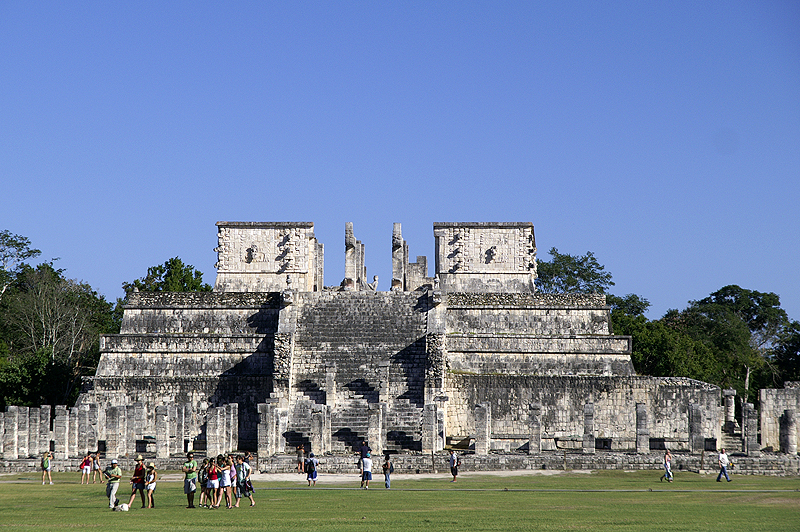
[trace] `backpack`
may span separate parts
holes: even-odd
[[[308,459],[306,465],[306,472],[310,473],[315,471],[315,464],[313,459]]]

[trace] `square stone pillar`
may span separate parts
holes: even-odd
[[[584,426],[583,445],[582,449],[584,454],[593,454],[596,452],[593,420],[594,414],[594,407],[593,403],[588,403],[584,405]]]
[[[475,450],[475,455],[488,455],[490,449],[491,433],[491,408],[490,404],[480,404],[475,406],[474,410],[475,426],[476,431]]]
[[[88,449],[94,452],[98,450],[98,435],[99,413],[98,405],[95,403],[88,404],[88,413],[87,420],[88,418],[87,435],[87,443]]]
[[[645,403],[636,403],[636,450],[637,454],[647,454],[650,450],[649,440],[650,436],[648,422],[647,408]]]
[[[156,458],[161,459],[165,459],[169,457],[169,437],[170,433],[169,420],[169,405],[157,405],[155,415],[156,439]]]
[[[288,429],[289,417],[289,412],[288,408],[279,408],[277,411],[277,453],[285,453],[286,441],[284,435]]]
[[[79,457],[78,442],[79,431],[78,420],[78,407],[73,407],[69,409],[68,442],[68,453],[70,457]]]
[[[51,408],[49,405],[42,405],[40,409],[40,420],[39,427],[40,431],[39,440],[40,448],[38,454],[42,454],[46,451],[50,451],[51,430],[50,432]]]
[[[133,415],[132,420],[136,439],[144,439],[145,436],[156,436],[153,432],[153,427],[147,427],[147,414],[145,406],[142,402],[135,402],[133,405]]]
[[[176,454],[183,454],[188,450],[185,445],[186,438],[185,423],[185,405],[177,405],[176,420],[176,426],[175,432],[176,434],[175,449]]]
[[[318,405],[314,405],[310,416],[311,420],[310,427],[311,432],[310,437],[311,452],[315,452],[315,455],[322,456],[326,451],[324,441],[324,432],[325,422],[323,409]]]
[[[184,414],[185,434],[187,439],[189,440],[188,449],[193,449],[194,440],[196,439],[200,432],[197,417],[197,411],[193,404],[187,402],[184,406]]]
[[[325,390],[326,394],[325,399],[325,404],[335,409],[337,402],[337,387],[335,378],[336,376],[336,367],[334,363],[330,365],[326,366],[325,383]]]
[[[4,456],[5,438],[5,412],[0,411],[0,456]]]
[[[689,449],[691,454],[700,454],[704,452],[705,446],[705,441],[704,436],[702,433],[702,413],[699,405],[693,403],[689,405],[688,412],[688,425]]]
[[[426,454],[436,451],[436,442],[438,429],[437,416],[437,408],[435,404],[426,404],[423,408],[422,446],[422,452]]]
[[[121,450],[124,456],[136,456],[136,442],[139,437],[136,431],[136,422],[135,418],[136,414],[136,408],[134,404],[130,404],[120,408],[125,410],[123,414],[121,409],[121,414],[124,418],[124,428],[121,424],[122,441]]]
[[[78,442],[77,446],[79,454],[83,456],[86,452],[90,450],[88,443],[88,408],[82,406],[78,408]]]
[[[29,407],[18,406],[18,410],[17,445],[19,458],[27,458],[29,455],[28,451],[29,437]]]
[[[529,431],[528,454],[536,455],[541,453],[541,404],[531,404],[529,408],[529,421],[528,425]]]
[[[758,456],[761,454],[758,442],[758,413],[755,409],[753,403],[745,403],[743,410],[743,417],[744,423],[742,428],[743,434],[744,452],[749,456]]]
[[[15,406],[7,406],[4,416],[5,433],[4,434],[4,459],[19,459],[18,439],[19,413],[19,407]]]
[[[40,430],[39,424],[40,424],[40,407],[30,407],[28,414],[28,456],[35,457],[40,454],[40,446],[39,442]]]
[[[169,454],[171,456],[179,452],[178,439],[178,405],[174,403],[168,403],[167,408],[169,436],[168,440]]]
[[[786,409],[780,419],[779,439],[781,452],[793,456],[797,456],[797,429],[796,412],[792,409]]]
[[[226,452],[238,450],[238,428],[239,424],[238,415],[238,403],[230,403],[225,405],[226,425],[226,444],[227,442]]]
[[[106,409],[106,459],[119,458],[119,448],[120,430],[119,426],[120,408],[116,407],[110,407]],[[58,425],[60,416],[58,409],[63,407],[56,406],[56,447],[58,450],[59,444],[59,436]]]
[[[390,399],[389,394],[389,361],[380,361],[378,364],[379,390],[379,403],[388,404]]]
[[[385,445],[384,416],[387,406],[384,402],[384,404],[369,404],[368,409],[368,423],[367,440],[374,449],[376,453],[381,453]]]

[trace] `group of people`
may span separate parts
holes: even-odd
[[[369,484],[372,479],[373,462],[371,456],[372,449],[368,446],[367,442],[363,441],[359,451],[360,457],[361,489],[369,489]],[[391,461],[389,454],[386,454],[382,469],[384,476],[385,489],[391,489],[391,475],[394,471],[394,466]]]
[[[128,502],[126,508],[131,507],[136,498],[137,490],[141,496],[142,502],[142,508],[155,508],[154,496],[158,478],[158,473],[154,463],[150,462],[145,466],[142,455],[137,455],[135,463],[134,471],[130,481],[132,491]],[[122,473],[117,459],[112,459],[109,466],[102,472],[107,481],[106,494],[109,500],[109,508],[114,509],[120,505],[117,496],[120,481],[122,477]]]
[[[724,448],[722,448],[718,456],[719,473],[716,479],[717,482],[721,482],[721,478],[724,476],[727,482],[731,482],[728,472],[728,468],[731,466],[731,462]],[[664,456],[663,466],[666,472],[660,477],[660,482],[666,480],[669,482],[673,482],[674,478],[671,469],[672,456],[670,450],[667,450]]]
[[[100,462],[96,453],[91,453],[87,451],[79,467],[81,471],[81,484],[89,484],[90,475],[93,484],[99,479],[102,483]]]
[[[226,508],[230,509],[240,507],[240,500],[246,496],[250,501],[250,507],[255,506],[251,478],[252,469],[249,463],[249,458],[242,455],[219,455],[215,458],[207,458],[199,465],[194,459],[194,453],[188,452],[186,462],[182,465],[182,470],[185,475],[184,484],[184,492],[187,496],[187,508],[195,508],[194,500],[196,491],[200,489],[199,507],[215,509],[220,507],[224,499]]]

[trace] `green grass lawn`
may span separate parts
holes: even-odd
[[[255,482],[257,506],[250,508],[244,499],[242,508],[231,510],[186,509],[181,482],[161,482],[156,493],[156,509],[142,510],[138,500],[128,513],[108,511],[104,485],[78,485],[78,474],[54,474],[55,485],[42,486],[36,474],[17,474],[0,477],[0,528],[18,530],[106,529],[116,531],[263,530],[287,531],[316,530],[400,531],[571,530],[737,530],[800,531],[800,477],[783,478],[734,476],[734,483],[716,483],[713,477],[677,471],[674,484],[659,483],[657,471],[619,472],[605,471],[588,474],[568,473],[555,476],[466,476],[453,485],[445,473],[441,479],[394,480],[392,491],[383,490],[381,477],[369,491],[357,490],[358,483],[325,485],[325,473],[321,473],[317,488],[306,488],[296,483]],[[127,502],[128,484],[122,483],[118,498]]]

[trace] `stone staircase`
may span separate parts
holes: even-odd
[[[721,434],[721,438],[717,445],[718,449],[724,448],[728,454],[739,453],[743,452],[743,440],[741,428],[737,422],[734,426],[728,427],[723,426]],[[727,427],[729,431],[725,431]]]

